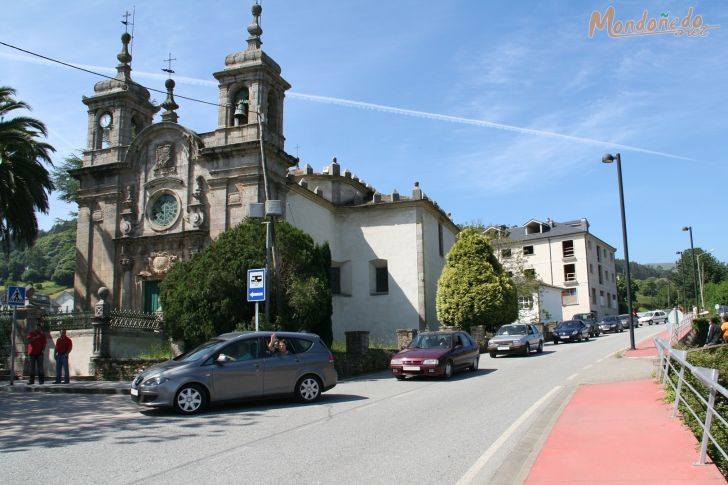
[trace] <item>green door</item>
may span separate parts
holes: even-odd
[[[161,308],[160,296],[159,281],[144,281],[144,312],[150,313],[155,312]]]

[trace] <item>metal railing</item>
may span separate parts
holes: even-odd
[[[675,393],[675,399],[673,405],[673,417],[677,416],[680,403],[687,409],[702,429],[702,435],[700,452],[697,464],[702,465],[706,464],[707,448],[710,441],[726,460],[728,460],[728,454],[718,443],[710,432],[714,417],[719,420],[727,428],[728,422],[725,417],[720,415],[715,408],[716,394],[720,394],[728,400],[728,390],[718,383],[718,370],[695,366],[687,362],[687,351],[673,349],[668,341],[656,337],[655,342],[659,358],[657,377],[665,385],[669,385]],[[705,418],[700,418],[697,410],[693,409],[683,393],[685,387],[692,392],[697,400],[704,406]],[[686,370],[707,389],[708,395],[707,400],[691,383],[686,380]],[[676,377],[676,383],[671,376],[672,370],[672,377]]]
[[[140,329],[156,331],[162,330],[163,326],[163,314],[160,312],[148,313],[130,310],[119,310],[115,309],[110,311],[110,327],[123,328]]]

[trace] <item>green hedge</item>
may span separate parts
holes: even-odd
[[[719,369],[719,383],[724,387],[728,387],[728,344],[713,348],[688,352],[688,362],[695,366]],[[704,421],[706,413],[704,404],[684,385],[681,394],[682,398],[689,402],[690,406],[700,418],[700,423],[697,422],[693,415],[681,401],[680,410],[683,421],[693,432],[698,441],[702,440],[703,431],[701,425]],[[714,415],[711,428],[711,434],[724,451],[728,452],[728,429]],[[728,462],[709,440],[708,454],[724,476],[728,479]],[[728,415],[728,400],[718,392],[715,402],[715,410],[725,419]],[[708,389],[689,373],[686,373],[686,379],[693,387],[699,391],[704,399],[708,400]],[[667,399],[674,402],[675,395],[672,387],[667,386]],[[671,374],[673,385],[677,384],[677,375]]]

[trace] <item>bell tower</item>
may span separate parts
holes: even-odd
[[[84,154],[84,166],[123,162],[127,147],[142,129],[152,124],[153,115],[160,109],[151,104],[149,90],[131,80],[131,64],[132,57],[129,52],[130,34],[126,32],[121,35],[122,51],[116,56],[120,63],[117,67],[117,75],[113,78],[100,81],[94,87],[94,94],[88,97],[84,96],[82,100],[88,108],[88,121],[87,144]]]
[[[223,131],[228,142],[240,142],[258,139],[258,127],[262,126],[265,141],[282,150],[284,144],[283,127],[283,109],[285,93],[292,86],[282,78],[280,66],[261,49],[261,41],[262,29],[260,25],[261,5],[255,4],[252,8],[253,19],[247,30],[249,34],[246,50],[228,55],[225,60],[225,68],[221,71],[213,74],[219,83],[219,95],[218,130]]]

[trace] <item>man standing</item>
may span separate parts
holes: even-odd
[[[72,349],[72,340],[66,336],[66,330],[62,329],[60,332],[60,337],[57,339],[54,354],[56,362],[56,371],[55,384],[61,384],[61,372],[63,369],[64,381],[67,385],[70,381],[69,374],[69,354]]]
[[[30,371],[29,384],[33,385],[36,373],[37,372],[39,384],[44,384],[44,352],[46,344],[46,337],[39,324],[33,328],[28,335],[28,354],[30,361],[31,368]]]

